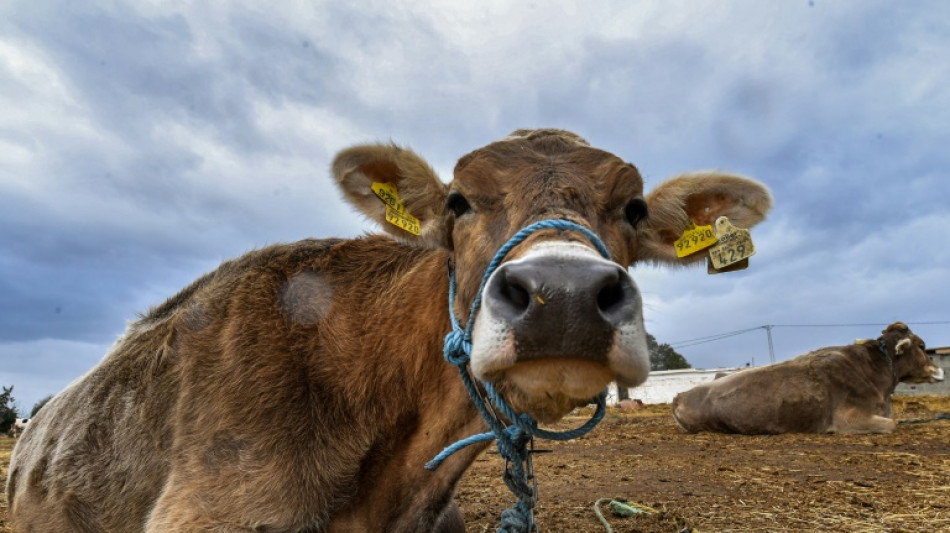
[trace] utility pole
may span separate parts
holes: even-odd
[[[773,342],[772,335],[772,331],[773,325],[767,325],[763,326],[767,333],[767,337],[769,349],[770,359],[771,363],[775,364],[775,358]]]

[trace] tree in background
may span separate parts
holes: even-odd
[[[3,390],[0,393],[0,434],[5,434],[8,432],[18,416],[15,405],[14,404],[15,400],[12,395],[13,387],[12,385],[8,387],[0,387]]]
[[[680,369],[691,368],[691,366],[685,358],[677,352],[667,343],[660,344],[652,334],[647,333],[647,341],[651,371]],[[622,400],[629,399],[628,387],[621,386],[618,382],[618,400]]]
[[[648,333],[647,336],[647,341],[650,358],[651,371],[683,369],[692,368],[686,359],[682,355],[677,352],[667,343],[659,344],[654,336]]]
[[[47,403],[54,397],[50,394],[43,398],[38,401],[33,407],[30,414],[31,418],[36,416],[37,412]]]

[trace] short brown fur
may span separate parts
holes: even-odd
[[[853,345],[823,348],[778,364],[747,370],[700,385],[676,396],[672,406],[675,419],[688,432],[706,431],[747,434],[810,433],[890,433],[896,426],[890,416],[890,396],[898,381],[917,383],[929,381],[938,371],[926,355],[923,341],[904,324],[896,321],[885,329],[877,340],[862,341]],[[881,348],[882,341],[886,349],[886,355]]]
[[[30,424],[14,451],[7,488],[14,530],[24,533],[60,531],[135,532],[238,532],[463,531],[459,511],[453,500],[455,483],[483,447],[472,446],[451,457],[434,473],[421,466],[454,440],[485,429],[453,368],[442,359],[442,338],[449,329],[446,264],[450,258],[458,270],[459,302],[456,311],[464,318],[483,270],[495,250],[519,227],[544,217],[562,217],[581,222],[600,234],[619,264],[667,257],[651,236],[675,230],[647,220],[637,229],[623,219],[623,206],[643,192],[636,169],[565,131],[523,131],[461,159],[454,183],[444,186],[425,161],[409,150],[392,145],[357,146],[338,155],[332,169],[346,198],[393,236],[372,235],[352,240],[309,240],[266,247],[225,263],[135,322],[98,365],[49,402]],[[717,209],[746,216],[747,226],[762,219],[770,201],[765,188],[749,180],[709,175],[707,181],[727,180],[737,187]],[[418,238],[385,223],[385,211],[368,187],[374,180],[395,184],[409,212],[419,218],[423,231]],[[456,190],[469,194],[475,215],[458,219],[443,207],[447,193]],[[706,205],[687,188],[665,195],[679,205]],[[759,198],[751,215],[742,207],[751,191]],[[663,211],[682,209],[654,203],[649,207]]]

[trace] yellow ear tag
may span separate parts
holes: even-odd
[[[733,226],[725,216],[720,216],[715,223],[715,231],[719,243],[709,249],[710,266],[717,270],[723,270],[756,254],[749,230]]]
[[[708,225],[702,226],[696,226],[692,221],[682,235],[674,244],[677,256],[681,258],[705,249],[713,245],[717,242],[712,226]]]
[[[421,227],[418,219],[409,213],[406,209],[404,204],[399,198],[395,185],[388,183],[383,183],[375,182],[370,186],[375,193],[386,205],[386,221],[410,233],[417,236],[421,234]]]

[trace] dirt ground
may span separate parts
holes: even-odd
[[[587,437],[566,443],[539,441],[538,446],[554,452],[536,455],[535,462],[540,498],[536,513],[541,532],[606,532],[593,513],[593,503],[600,498],[621,498],[656,509],[658,514],[615,518],[604,504],[604,513],[615,532],[678,533],[684,530],[695,533],[764,531],[777,532],[950,532],[950,420],[901,425],[892,435],[854,436],[816,435],[740,436],[713,434],[686,435],[672,420],[668,405],[657,405],[631,412],[610,411],[602,423]],[[469,532],[496,531],[499,513],[515,501],[501,480],[502,463],[497,454],[484,452],[461,481],[458,498]],[[896,397],[894,403],[895,419],[926,418],[950,410],[950,397]],[[0,479],[5,479],[13,439],[0,438]],[[5,496],[0,498],[0,533],[8,533]],[[555,427],[565,428],[579,426],[583,419],[575,417]]]
[[[16,440],[6,437],[0,437],[0,477],[5,487],[11,453]],[[7,509],[8,509],[5,489],[0,497],[0,533],[8,533],[12,531],[7,524]]]
[[[537,446],[554,452],[536,455],[534,465],[539,487],[539,503],[535,513],[542,532],[605,532],[592,509],[598,498],[621,498],[656,509],[659,514],[614,518],[605,504],[603,512],[614,531],[643,533],[783,531],[898,532],[950,532],[950,420],[900,425],[894,434],[862,436],[814,435],[743,436],[715,434],[685,434],[672,419],[669,405],[656,405],[626,414],[611,410],[600,425],[586,437],[565,443],[542,441]],[[496,531],[499,513],[516,501],[501,481],[502,462],[497,454],[484,452],[463,478],[457,495],[469,532]],[[897,419],[927,418],[950,410],[950,397],[896,397],[893,416]],[[580,418],[555,426],[563,429],[580,425]]]

